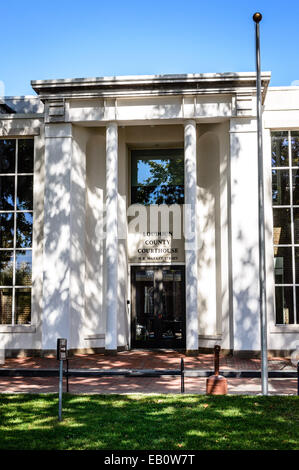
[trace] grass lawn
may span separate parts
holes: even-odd
[[[292,450],[299,449],[299,397],[216,396],[210,397],[202,395],[79,395],[64,394],[63,399],[63,420],[60,424],[57,419],[58,409],[58,396],[53,394],[46,395],[18,394],[10,395],[2,394],[0,398],[0,449],[68,449],[141,450],[157,450],[244,449],[281,449]]]

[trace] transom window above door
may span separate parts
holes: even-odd
[[[145,205],[156,204],[184,204],[184,149],[147,149],[145,150],[135,150],[131,152],[131,204],[137,203]]]

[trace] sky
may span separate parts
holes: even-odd
[[[261,23],[261,58],[262,70],[272,72],[271,86],[299,85],[299,62],[298,58],[299,30],[298,24],[299,12],[299,0],[249,0],[125,0],[48,0],[0,0],[1,35],[0,96],[35,94],[30,85],[30,80],[45,79],[93,77],[124,75],[191,73],[244,72],[255,71],[255,54],[253,12],[260,11],[264,17]]]

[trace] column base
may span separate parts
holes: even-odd
[[[118,352],[116,349],[105,349],[104,354],[108,356],[116,356]]]
[[[196,350],[186,350],[185,353],[186,356],[197,356],[199,352],[197,348]]]

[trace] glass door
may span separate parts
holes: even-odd
[[[132,290],[132,347],[139,348],[166,348],[185,349],[185,287],[184,266],[135,266],[131,268]]]

